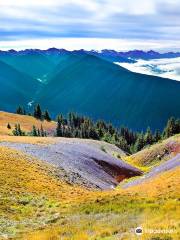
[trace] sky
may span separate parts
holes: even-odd
[[[180,0],[89,0],[0,0],[0,49],[11,49],[38,48],[45,49],[51,47],[65,48],[70,50],[83,48],[88,50],[93,49],[100,50],[105,48],[119,50],[139,49],[148,50],[152,49],[162,51],[180,51]]]

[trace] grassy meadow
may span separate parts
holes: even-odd
[[[84,188],[76,186],[72,186],[58,179],[54,172],[53,167],[42,163],[36,159],[32,159],[20,152],[4,147],[0,147],[0,188],[1,196],[0,213],[1,219],[0,230],[1,236],[8,237],[31,240],[40,239],[46,240],[55,239],[138,239],[134,232],[134,228],[141,226],[145,229],[173,229],[173,233],[169,234],[143,234],[141,239],[179,239],[178,230],[179,225],[178,218],[180,213],[179,202],[179,195],[180,171],[178,168],[162,174],[139,186],[123,189],[119,187],[115,190],[105,191],[90,191]],[[31,141],[32,138],[26,137],[26,141]]]
[[[149,240],[180,240],[180,234],[179,232],[180,224],[179,218],[180,214],[180,207],[179,203],[180,195],[180,169],[176,168],[158,175],[139,185],[125,189],[122,188],[122,183],[114,190],[99,191],[85,188],[84,186],[72,185],[59,178],[54,167],[35,158],[28,156],[23,153],[4,146],[0,146],[0,239],[45,240],[57,240],[61,239],[66,240],[130,240],[136,239]],[[122,156],[124,160],[141,169],[147,172],[153,167],[171,158],[179,153],[180,145],[180,135],[177,135],[145,149],[131,156]],[[8,113],[1,113],[0,118],[0,141],[28,143],[35,144],[50,144],[57,140],[51,137],[46,138],[25,136],[24,137],[10,136],[6,126]],[[39,121],[29,116],[26,117],[18,115],[18,119],[14,119],[9,116],[8,121],[12,125],[19,121],[25,131],[30,130],[31,124],[39,124]],[[54,123],[43,122],[43,126],[46,130],[55,128]],[[137,236],[134,231],[140,225],[144,231],[143,235]],[[172,231],[169,233],[149,233],[150,230],[165,230]]]

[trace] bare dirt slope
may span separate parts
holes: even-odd
[[[1,142],[0,144],[6,146],[22,151],[26,154],[37,158],[53,165],[59,168],[64,169],[71,183],[79,184],[80,183],[88,187],[98,188],[103,189],[108,189],[113,188],[123,179],[143,174],[140,170],[111,155],[114,151],[119,154],[124,154],[123,152],[114,146],[101,142],[86,140],[58,138],[54,143],[50,144],[32,144],[28,143],[6,142]]]

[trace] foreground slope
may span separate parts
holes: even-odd
[[[55,221],[59,218],[60,214],[59,207],[59,203],[65,203],[70,198],[72,202],[80,197],[83,193],[88,194],[87,190],[74,186],[74,188],[61,179],[62,180],[56,178],[53,167],[43,164],[36,159],[31,158],[15,150],[10,149],[6,147],[0,147],[0,190],[1,194],[0,203],[0,239],[12,237],[17,240],[16,235],[23,230],[29,231],[31,229],[35,229]]]
[[[109,189],[114,188],[121,181],[126,178],[141,175],[142,173],[140,170],[112,156],[107,152],[102,151],[98,142],[96,146],[94,141],[91,140],[85,141],[77,139],[68,139],[62,138],[60,139],[56,139],[52,144],[44,145],[29,144],[25,143],[7,142],[2,141],[0,145],[10,147],[14,149],[23,151],[26,155],[40,159],[44,162],[51,164],[57,168],[57,175],[58,173],[58,168],[63,169],[70,178],[69,182],[75,184],[79,184],[88,187],[92,188]],[[104,149],[111,144],[101,142]],[[115,147],[116,152],[122,152]]]
[[[51,77],[38,96],[37,101],[48,108],[53,114],[57,114],[60,111],[64,113],[71,111],[77,112],[91,117],[95,119],[104,119],[117,125],[122,124],[126,125],[134,129],[142,130],[149,126],[153,129],[157,128],[162,129],[164,126],[168,118],[172,116],[179,117],[180,115],[180,103],[179,98],[180,86],[179,82],[169,80],[156,77],[133,73],[123,68],[94,56],[82,54],[84,55],[80,57],[75,55],[71,56],[62,63],[56,67],[56,75]],[[59,67],[59,73],[57,71]]]
[[[0,216],[0,237],[28,240],[43,239],[43,240],[56,239],[67,239],[81,240],[92,239],[111,239],[115,240],[122,239],[138,239],[133,230],[138,226],[142,226],[144,230],[147,229],[169,230],[165,233],[152,233],[145,232],[140,239],[169,239],[178,240],[180,236],[178,232],[178,216],[180,209],[178,201],[179,193],[180,180],[179,176],[180,172],[179,168],[175,168],[155,176],[145,183],[126,189],[122,189],[103,191],[96,191],[88,190],[73,184],[67,184],[63,169],[59,169],[60,173],[58,176],[56,168],[37,159],[18,151],[0,145],[0,189],[1,193]],[[47,139],[37,138],[26,138],[22,137],[21,140],[14,139],[14,142],[23,141],[29,142],[33,141],[43,146]]]

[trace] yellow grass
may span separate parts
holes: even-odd
[[[15,193],[28,193],[41,195],[67,201],[68,202],[70,198],[72,200],[70,201],[77,200],[79,196],[83,193],[87,194],[87,191],[81,187],[75,186],[72,187],[71,185],[65,183],[55,176],[53,175],[54,171],[54,167],[48,164],[43,163],[35,158],[34,159],[27,156],[19,151],[14,150],[7,147],[0,147],[0,185],[1,193],[7,192],[11,191]]]
[[[12,130],[13,128],[14,130],[14,125],[18,123],[21,125],[22,130],[29,132],[32,130],[32,126],[34,125],[37,127],[35,128],[40,128],[42,123],[43,128],[48,132],[48,131],[55,130],[56,126],[56,123],[52,121],[51,122],[43,121],[38,120],[31,116],[15,114],[10,113],[6,112],[0,112],[0,135],[12,135]],[[10,124],[12,129],[9,129],[7,127],[8,122]]]
[[[22,143],[37,144],[41,144],[43,145],[55,143],[55,142],[60,139],[58,137],[58,139],[51,137],[41,137],[25,136],[13,136],[4,135],[0,136],[0,142],[7,142]]]
[[[23,236],[23,239],[32,240],[69,239],[83,239],[81,240],[90,239],[111,239],[116,240],[121,239],[128,240],[139,239],[143,240],[160,239],[169,239],[178,240],[180,236],[179,233],[179,222],[180,208],[178,200],[180,196],[179,191],[180,177],[180,170],[178,167],[177,169],[164,173],[144,184],[125,190],[99,192],[84,201],[82,195],[82,202],[77,206],[69,206],[70,218],[66,218],[64,221],[60,221],[57,225],[30,233]],[[142,227],[145,233],[138,239],[133,230],[140,225]],[[169,233],[153,233],[147,232],[152,230],[159,231],[173,231]]]
[[[124,157],[124,160],[137,167],[139,167],[143,170],[145,171],[150,169],[156,165],[157,165],[163,162],[164,161],[168,160],[173,157],[180,153],[180,135],[176,135],[176,136],[171,137],[163,141],[146,148],[143,150],[137,153],[130,156]]]
[[[42,163],[36,159],[32,159],[20,152],[6,147],[0,147],[0,232],[5,230],[5,235],[15,236],[21,231],[34,229],[52,221],[57,218],[57,214],[61,214],[68,209],[68,204],[75,202],[81,202],[82,196],[87,199],[90,194],[84,187],[72,186],[57,178],[53,167]]]
[[[33,240],[57,240],[61,239],[66,240],[117,240],[122,239],[126,240],[133,239],[180,240],[179,230],[180,222],[179,223],[180,208],[179,204],[180,194],[180,167],[164,173],[163,173],[140,185],[125,189],[120,189],[105,191],[96,191],[88,190],[82,187],[68,184],[56,176],[56,172],[53,166],[43,163],[37,159],[27,156],[21,152],[13,150],[7,147],[0,146],[0,235],[3,230],[4,238],[11,237],[14,239]],[[180,136],[178,135],[144,150],[134,155],[124,158],[134,165],[147,170],[153,166],[174,156],[179,152]],[[25,131],[30,131],[32,125],[40,126],[41,122],[31,117],[0,112],[0,141],[19,142],[37,144],[48,144],[57,141],[52,137],[45,138],[8,136],[10,133],[6,126],[8,121],[11,125],[19,122]],[[144,230],[152,229],[157,230],[173,230],[172,234],[159,234],[145,233],[138,239],[133,230],[138,226],[142,226]],[[43,126],[46,130],[55,128],[55,123],[43,122]],[[169,149],[168,153],[164,156],[164,151],[170,142],[173,143],[173,149]],[[161,160],[157,159],[158,154],[161,156]],[[57,140],[64,141],[63,138]]]

